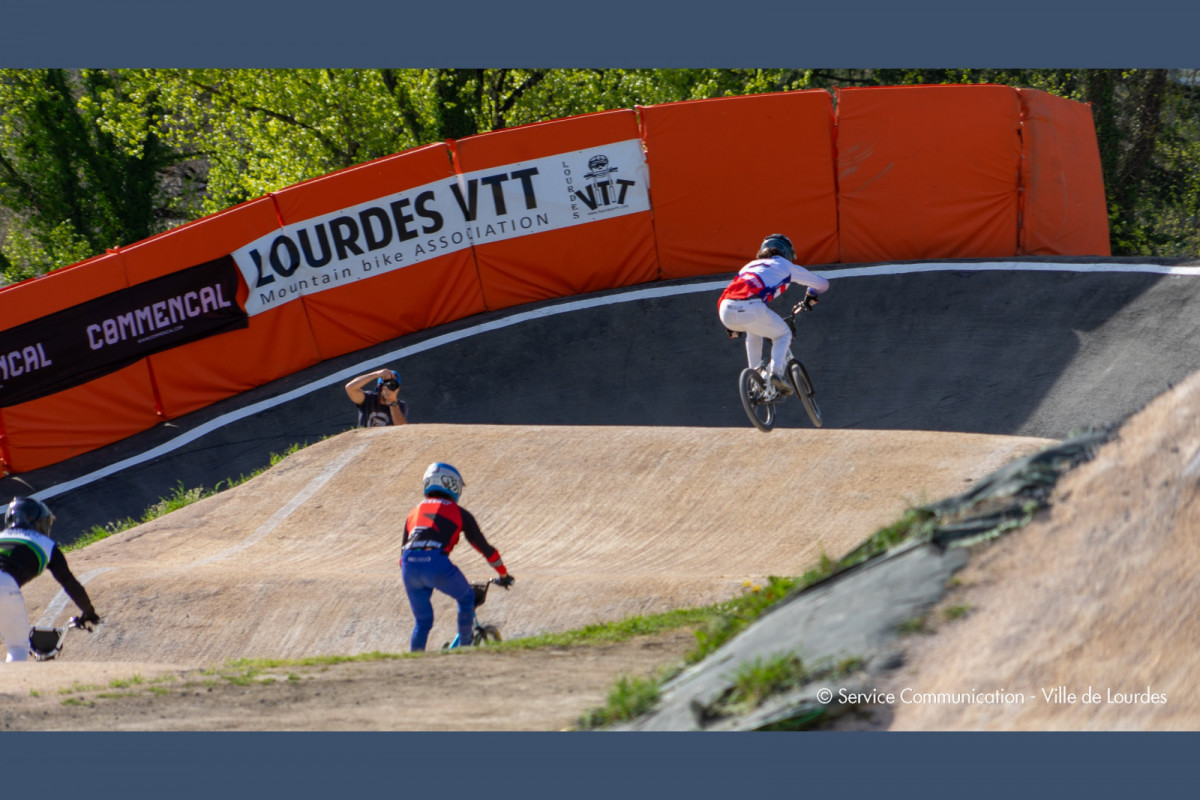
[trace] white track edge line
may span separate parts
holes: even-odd
[[[187,565],[184,569],[191,569],[235,554],[257,543],[328,482],[339,471],[366,448],[368,443],[364,442],[345,452],[337,459],[327,465],[299,492],[250,535],[240,542],[218,553]],[[36,627],[50,627],[65,607],[69,598],[64,590],[60,589],[39,618]],[[91,580],[101,574],[115,570],[115,567],[103,567],[88,572],[79,577],[79,582],[85,585]]]
[[[64,609],[69,598],[61,588],[39,618],[34,627],[51,627],[58,616]],[[114,567],[104,567],[87,572],[78,578],[80,584],[85,585],[91,580],[101,574],[114,570]]]
[[[195,428],[153,448],[82,476],[47,488],[30,495],[42,501],[73,490],[178,449],[218,429],[270,408],[354,377],[367,367],[382,362],[393,362],[444,345],[525,322],[606,305],[715,290],[727,285],[727,280],[666,287],[653,287],[559,304],[523,312],[434,337],[414,345],[407,346],[359,363],[280,395],[265,399],[202,423]],[[1147,264],[1090,264],[1003,262],[975,263],[922,263],[885,265],[818,272],[832,281],[837,279],[945,271],[967,272],[1008,271],[1157,274],[1179,276],[1200,276],[1200,267],[1177,267]]]
[[[218,553],[187,565],[184,569],[190,569],[208,564],[241,552],[259,541],[275,529],[278,525],[326,484],[344,467],[366,449],[368,442],[361,442],[358,446],[347,450],[336,459],[328,464],[299,492],[250,535],[238,543]]]

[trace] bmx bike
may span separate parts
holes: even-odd
[[[35,626],[30,629],[30,654],[35,661],[46,661],[54,659],[61,653],[68,630],[77,629],[92,632],[96,629],[91,624],[84,622],[77,616],[69,619],[66,625],[59,627],[39,627]]]
[[[474,594],[474,606],[477,612],[473,618],[473,636],[469,646],[478,646],[490,643],[498,643],[502,641],[502,636],[497,626],[488,624],[482,624],[479,619],[477,609],[485,603],[489,587],[493,584],[501,585],[507,590],[511,585],[503,585],[499,577],[494,577],[485,582],[475,582],[471,583]],[[455,649],[463,646],[457,634],[452,641],[443,645],[442,649]]]
[[[739,393],[742,405],[752,424],[761,431],[768,432],[774,428],[776,417],[776,405],[793,392],[801,401],[810,420],[815,427],[822,427],[823,423],[820,409],[816,400],[812,382],[804,365],[790,354],[785,373],[791,385],[789,393],[781,392],[771,383],[766,367],[744,369],[739,376]],[[807,299],[797,305],[784,320],[794,334],[796,330],[795,321],[796,315],[812,308]]]

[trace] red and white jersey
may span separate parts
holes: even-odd
[[[718,301],[733,300],[759,299],[767,304],[782,294],[791,283],[798,283],[811,288],[815,294],[820,294],[829,289],[829,281],[780,256],[773,256],[768,258],[751,261],[742,268],[723,292]]]

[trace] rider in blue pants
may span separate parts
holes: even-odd
[[[462,536],[481,553],[501,577],[500,585],[507,587],[514,581],[502,561],[499,552],[486,541],[473,515],[457,504],[465,484],[457,468],[442,462],[436,462],[428,467],[423,478],[424,500],[410,512],[405,522],[402,555],[400,561],[405,588],[415,619],[410,645],[412,652],[424,651],[435,618],[431,600],[435,589],[452,597],[458,605],[456,646],[470,644],[473,636],[474,590],[458,567],[451,562],[449,554]]]

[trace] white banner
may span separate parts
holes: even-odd
[[[250,290],[245,309],[251,316],[297,298],[409,266],[471,246],[509,239],[649,210],[648,177],[641,141],[634,139],[455,176],[287,226],[242,247],[232,254]]]

